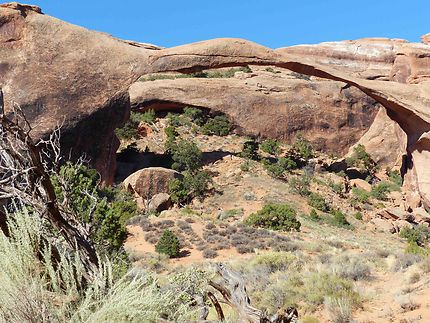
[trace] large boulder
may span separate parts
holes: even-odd
[[[141,197],[146,200],[150,200],[154,195],[161,193],[169,193],[169,182],[177,177],[178,179],[183,178],[181,174],[173,170],[165,168],[159,167],[149,167],[140,170],[132,174],[126,178],[123,182],[123,186],[129,191]]]

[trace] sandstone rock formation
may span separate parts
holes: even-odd
[[[107,35],[68,24],[42,14],[40,8],[13,3],[0,6],[0,85],[5,92],[7,113],[14,101],[22,106],[34,128],[34,137],[46,136],[58,123],[64,122],[63,133],[63,148],[67,153],[71,150],[75,156],[86,153],[106,181],[112,181],[115,165],[114,154],[118,145],[113,129],[126,119],[130,108],[128,88],[142,74],[162,72],[190,72],[204,69],[233,66],[254,65],[276,66],[297,72],[346,84],[357,88],[385,107],[388,118],[397,123],[403,132],[406,145],[405,160],[406,171],[405,182],[409,191],[418,193],[424,205],[430,206],[430,109],[430,47],[427,43],[428,36],[423,36],[423,43],[416,44],[398,40],[369,39],[352,42],[329,43],[313,46],[298,46],[274,51],[251,42],[237,39],[219,39],[166,49],[121,41]],[[390,122],[382,113],[378,118],[379,122]],[[394,132],[400,129],[392,127]],[[322,91],[323,86],[316,91]]]
[[[372,123],[378,108],[375,101],[354,88],[342,89],[344,83],[322,80],[315,81],[301,78],[283,69],[276,69],[278,73],[269,72],[257,67],[253,66],[254,72],[245,77],[238,72],[234,78],[181,78],[170,80],[161,80],[137,82],[130,87],[130,99],[133,108],[153,109],[157,111],[187,106],[199,107],[226,114],[238,128],[238,133],[292,141],[297,133],[303,133],[319,150],[344,154],[349,147],[356,143]]]
[[[112,133],[128,116],[129,100],[127,90],[129,85],[140,75],[139,64],[147,55],[148,50],[127,44],[108,35],[90,31],[58,20],[42,14],[40,8],[13,3],[0,5],[0,86],[4,91],[6,103],[6,111],[10,110],[13,101],[20,104],[34,128],[33,137],[43,137],[64,121],[62,143],[65,155],[71,150],[74,156],[86,153],[106,181],[111,182],[115,167],[114,155],[118,146],[118,141]]]
[[[154,195],[161,193],[169,193],[169,182],[176,178],[180,178],[183,176],[181,174],[173,170],[160,167],[149,167],[140,170],[132,174],[124,180],[123,184],[126,189],[132,193],[134,193],[146,200],[150,200]]]

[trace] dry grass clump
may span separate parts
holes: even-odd
[[[350,302],[347,298],[343,298],[327,297],[324,302],[325,308],[326,308],[333,323],[347,323],[351,322],[352,314]]]
[[[152,232],[148,232],[150,233],[146,233],[144,236],[145,241],[149,242],[147,243],[156,244],[158,241],[160,236],[159,235],[159,234]]]
[[[162,230],[163,230],[172,228],[175,224],[176,223],[172,220],[168,220],[162,220],[158,222],[157,221],[156,227]]]
[[[414,284],[421,280],[421,274],[418,272],[413,272],[409,274],[408,279],[408,283],[410,284]]]
[[[298,251],[292,252],[277,252],[273,251],[258,254],[245,262],[239,262],[236,266],[246,280],[247,289],[253,302],[259,308],[272,312],[284,309],[288,306],[298,306],[302,312],[311,312],[316,310],[326,303],[331,304],[333,313],[340,312],[339,317],[347,317],[348,309],[353,310],[361,305],[362,299],[360,295],[355,289],[354,280],[347,277],[341,277],[327,266],[322,265],[316,257],[307,256]],[[341,300],[340,305],[326,300],[329,298],[336,300]],[[348,303],[348,307],[342,306]]]
[[[204,258],[208,259],[212,259],[217,257],[218,255],[218,254],[215,250],[211,249],[206,249],[204,250],[203,250],[202,254]]]
[[[100,257],[100,267],[92,269],[90,276],[76,252],[65,249],[61,241],[52,239],[54,234],[39,216],[25,211],[21,214],[15,214],[9,218],[9,234],[7,238],[0,229],[0,322],[26,322],[30,321],[51,322],[122,322],[126,321],[141,322],[155,322],[162,317],[172,321],[187,321],[193,319],[194,310],[181,300],[184,292],[171,290],[169,286],[160,287],[155,276],[149,276],[140,270],[133,270],[125,275],[118,272],[110,261],[104,257]],[[43,244],[42,241],[55,241],[56,245]],[[54,256],[53,247],[59,253]]]
[[[335,273],[340,277],[348,279],[355,281],[364,280],[369,280],[371,277],[371,269],[369,265],[365,261],[362,257],[356,256],[352,256],[344,255],[337,258],[330,266],[334,273]]]
[[[391,264],[390,266],[392,271],[397,272],[405,269],[421,261],[422,260],[421,256],[413,254],[408,254],[400,253],[394,256],[395,257],[394,259],[389,257],[387,260],[392,263]]]
[[[404,296],[403,295],[395,297],[396,302],[398,303],[403,312],[409,312],[417,309],[421,306],[416,301],[412,299],[410,295],[406,295]]]

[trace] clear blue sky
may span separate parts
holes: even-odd
[[[138,0],[106,1],[76,0],[28,0],[28,2],[40,6],[45,13],[75,24],[91,29],[106,32],[120,38],[146,42],[168,47],[216,37],[236,37],[248,39],[273,48],[297,44],[360,38],[365,37],[381,37],[402,38],[418,42],[421,35],[430,32],[430,0],[212,0],[160,0],[156,1]]]

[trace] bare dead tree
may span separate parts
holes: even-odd
[[[289,307],[284,311],[280,311],[274,315],[269,315],[258,309],[252,306],[246,290],[246,287],[243,279],[241,275],[229,269],[222,264],[216,264],[216,272],[220,278],[220,282],[210,281],[209,285],[219,292],[222,296],[225,303],[233,308],[238,314],[241,321],[253,323],[286,323],[297,322],[298,318],[298,313],[296,308]],[[213,293],[207,293],[217,312],[220,321],[224,321],[224,315],[221,306]]]
[[[87,231],[67,209],[59,204],[51,178],[52,174],[59,163],[61,158],[59,142],[60,136],[60,130],[59,126],[47,139],[35,142],[30,135],[32,128],[20,107],[15,104],[9,117],[5,115],[4,107],[3,94],[0,88],[0,200],[7,200],[14,201],[16,205],[26,206],[37,212],[55,228],[73,250],[77,248],[83,261],[90,273],[93,267],[98,265],[98,259],[96,251],[90,239]]]

